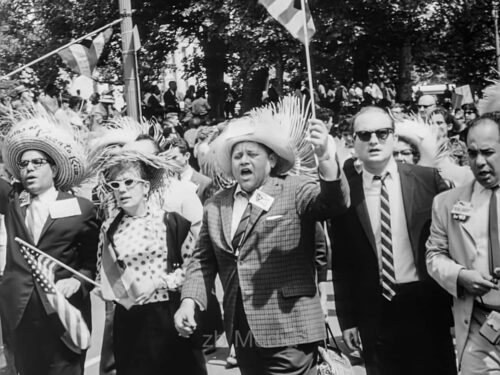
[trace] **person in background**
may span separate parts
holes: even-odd
[[[177,91],[177,83],[174,81],[170,81],[168,85],[168,90],[163,94],[164,104],[165,109],[166,113],[174,112],[178,113],[180,112],[180,108]]]

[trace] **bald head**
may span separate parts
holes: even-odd
[[[434,96],[430,95],[423,95],[419,98],[418,103],[418,112],[423,119],[427,119],[430,114],[436,107],[436,99]]]

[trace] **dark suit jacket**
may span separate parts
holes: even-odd
[[[32,293],[36,288],[48,315],[55,314],[47,300],[45,294],[34,281],[30,268],[20,252],[18,243],[13,240],[16,236],[31,244],[90,278],[95,278],[97,248],[99,227],[94,206],[90,201],[77,197],[81,212],[79,215],[53,219],[49,216],[43,228],[39,241],[35,244],[31,235],[25,224],[26,206],[20,207],[19,196],[23,188],[19,184],[12,186],[0,179],[0,213],[5,215],[5,220],[8,238],[6,265],[2,282],[0,286],[0,307],[2,314],[2,322],[11,334],[19,323]],[[89,293],[92,288],[90,284],[82,282],[82,288],[68,300],[80,310],[89,327],[91,322],[90,298]],[[54,318],[56,327],[66,345],[76,352],[80,351],[72,343],[59,320]],[[70,272],[58,266],[55,275],[55,281],[73,276]],[[67,193],[59,192],[57,200],[71,199],[76,197]]]
[[[209,198],[209,194],[211,189],[212,180],[208,177],[194,170],[191,178],[191,182],[193,182],[197,187],[196,193],[200,199],[201,203],[204,205],[206,200]]]
[[[178,112],[180,111],[180,107],[176,97],[175,93],[172,93],[170,89],[165,92],[163,96],[164,100],[164,105],[166,113],[173,112]]]
[[[362,174],[351,174],[349,180],[351,199],[351,206],[346,213],[332,219],[332,272],[337,315],[342,330],[358,326],[364,342],[372,340],[380,313],[381,288],[379,278],[379,270],[376,246],[364,194]],[[428,291],[435,299],[436,320],[442,314],[449,324],[450,298],[428,275],[425,263],[425,243],[429,235],[433,197],[448,188],[435,169],[403,164],[398,164],[407,228],[419,279],[430,286]]]
[[[346,211],[349,199],[345,180],[318,183],[302,177],[289,176],[281,178],[270,178],[260,190],[274,198],[272,205],[267,212],[255,206],[252,207],[251,216],[238,256],[233,252],[230,235],[235,187],[221,191],[208,201],[205,207],[202,226],[197,245],[187,271],[186,282],[182,291],[182,298],[191,297],[205,307],[207,303],[207,297],[213,286],[215,275],[219,274],[224,291],[223,305],[226,334],[229,342],[233,342],[234,314],[238,294],[241,289],[242,300],[249,326],[258,344],[264,347],[279,347],[319,341],[323,339],[325,334],[324,321],[316,286],[315,253],[315,220],[321,220]]]

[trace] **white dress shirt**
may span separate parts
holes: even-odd
[[[473,188],[471,200],[472,206],[471,223],[473,230],[474,237],[476,241],[476,255],[472,261],[472,267],[484,275],[490,275],[489,254],[489,235],[488,231],[489,215],[489,206],[492,193],[492,190],[485,188],[476,181]],[[478,301],[485,304],[496,308],[500,307],[500,291],[492,290],[490,292],[482,296],[482,300],[478,298]],[[497,196],[497,205],[500,201],[499,188],[496,192]]]
[[[386,186],[389,198],[391,222],[392,246],[396,283],[407,283],[419,280],[416,268],[408,232],[403,200],[400,178],[395,160],[392,157],[382,175],[389,174],[384,181]],[[376,244],[379,263],[379,270],[382,271],[381,262],[381,211],[380,204],[381,184],[381,180],[374,180],[375,175],[363,168],[363,187],[370,220]]]
[[[239,184],[238,184],[235,190],[234,195],[234,199],[232,216],[231,227],[231,240],[235,234],[244,212],[251,196],[247,197],[240,193],[244,190],[242,190]]]
[[[58,195],[57,191],[53,186],[46,191],[42,193],[37,196],[31,198],[30,204],[26,212],[26,217],[25,222],[29,229],[31,230],[35,244],[38,243],[44,225],[49,215],[49,210],[52,203],[56,201]],[[29,223],[32,219],[33,224]]]

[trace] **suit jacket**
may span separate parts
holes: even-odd
[[[471,224],[475,218],[471,217],[466,221],[459,221],[452,218],[451,211],[454,205],[459,201],[467,202],[471,201],[474,182],[468,184],[443,193],[437,196],[434,201],[432,213],[432,224],[429,238],[427,242],[427,268],[431,276],[447,291],[454,297],[453,310],[455,325],[456,344],[458,357],[460,363],[468,334],[473,307],[474,297],[466,292],[464,288],[458,288],[457,281],[459,271],[464,268],[471,269],[477,255],[476,240]]]
[[[380,316],[380,297],[382,293],[379,276],[379,265],[375,240],[364,195],[362,174],[351,174],[349,181],[351,196],[351,206],[346,213],[332,220],[332,272],[337,315],[342,330],[358,326],[364,344],[368,344],[375,339],[377,323]],[[403,164],[398,164],[407,228],[418,275],[420,280],[429,284],[429,297],[436,301],[436,320],[443,309],[443,321],[448,313],[448,325],[452,316],[449,310],[449,299],[444,292],[427,274],[425,263],[425,242],[428,238],[431,216],[431,209],[433,197],[447,187],[435,169]]]
[[[201,306],[206,307],[208,294],[213,286],[215,275],[219,274],[224,290],[223,302],[225,330],[229,343],[233,342],[234,314],[237,297],[240,289],[244,310],[251,330],[258,344],[264,347],[278,347],[318,341],[324,338],[324,320],[316,287],[315,252],[315,220],[322,220],[345,211],[349,201],[347,185],[344,179],[329,182],[321,181],[319,185],[312,180],[301,177],[289,176],[280,178],[270,178],[260,189],[275,199],[267,212],[256,206],[252,206],[251,217],[238,256],[232,251],[230,234],[235,187],[223,190],[208,201],[205,207],[201,232],[192,260],[188,266],[186,280],[182,293],[182,298],[190,297],[198,301]]]
[[[20,252],[18,243],[13,240],[16,236],[29,243],[92,279],[95,277],[99,223],[96,218],[96,212],[93,204],[89,201],[64,192],[59,192],[57,200],[76,198],[82,214],[66,217],[53,219],[49,216],[44,226],[38,243],[34,243],[33,239],[25,223],[25,218],[27,206],[20,207],[19,196],[23,188],[18,184],[12,186],[0,179],[0,213],[5,215],[5,221],[8,237],[6,264],[0,290],[2,321],[10,334],[14,332],[22,317],[27,304],[32,294],[36,289],[48,315],[56,314],[48,302],[45,294],[34,280],[30,268]],[[90,298],[89,293],[92,288],[90,284],[83,282],[81,288],[68,301],[79,309],[90,328],[91,319]],[[79,352],[78,348],[74,347],[58,318],[53,320],[55,329],[59,332],[64,343],[74,351]],[[55,281],[73,276],[69,271],[58,267],[55,273]]]
[[[193,169],[191,180],[197,187],[196,193],[200,199],[201,203],[204,204],[205,202],[209,197],[210,190],[212,182],[212,180],[208,177],[198,172]]]
[[[180,109],[178,101],[176,95],[176,93],[172,93],[170,89],[165,92],[163,96],[164,100],[164,105],[166,113],[171,112],[179,112]]]

